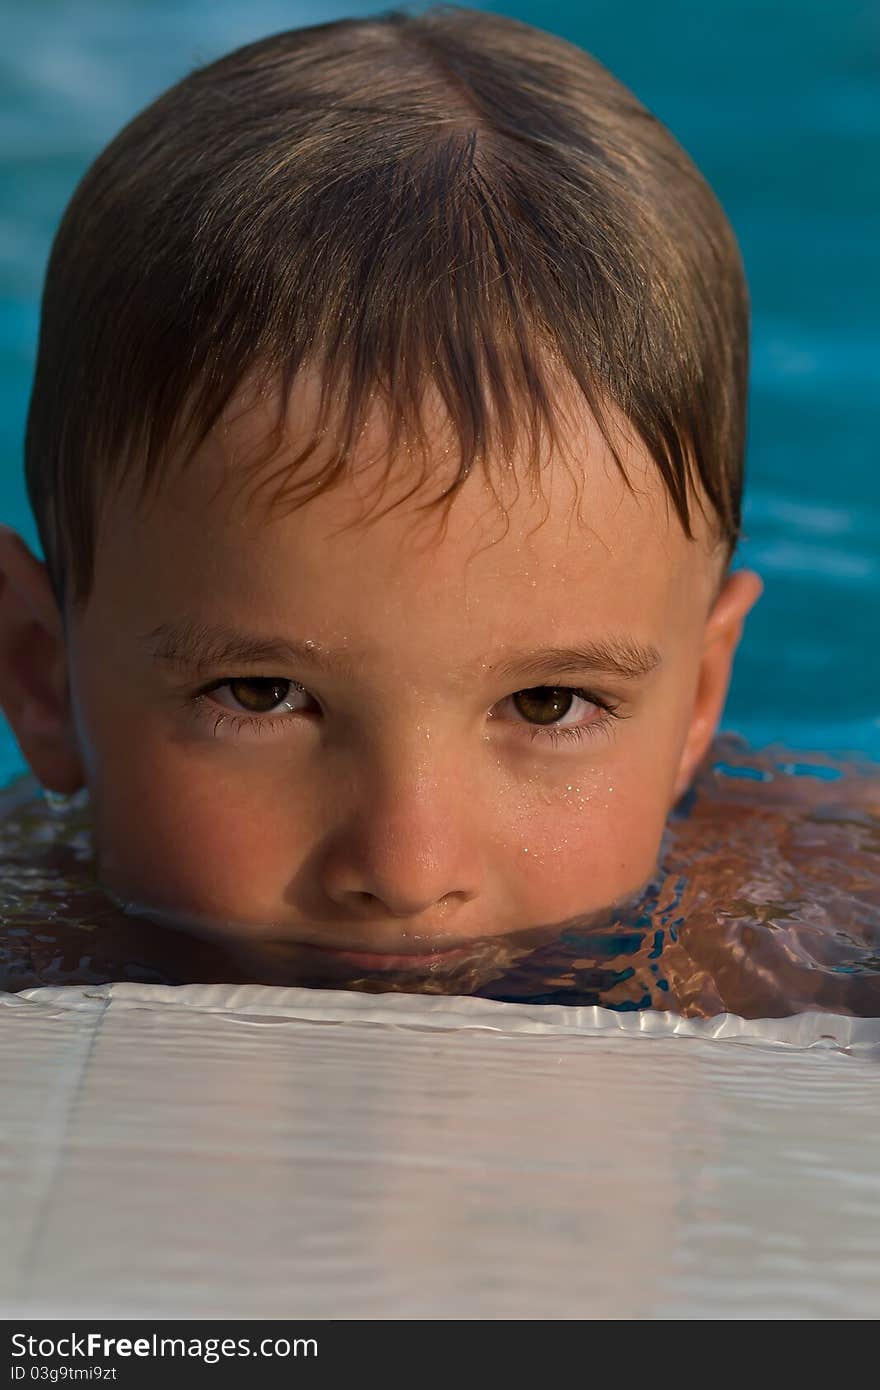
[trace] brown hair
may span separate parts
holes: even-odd
[[[497,14],[442,4],[415,16],[400,9],[292,30],[265,38],[190,73],[129,122],[87,171],[63,216],[49,259],[26,444],[26,482],[51,580],[61,608],[71,579],[74,606],[89,597],[100,507],[109,487],[140,469],[141,498],[162,483],[173,439],[197,448],[245,378],[257,368],[287,396],[301,367],[320,362],[323,409],[312,445],[280,471],[287,486],[325,430],[331,401],[339,408],[339,449],[306,488],[303,502],[339,477],[376,391],[388,407],[395,449],[401,426],[424,439],[419,408],[426,379],[437,385],[460,444],[459,476],[434,502],[448,499],[497,438],[508,456],[521,421],[528,419],[534,468],[542,420],[554,436],[554,407],[546,363],[559,363],[584,395],[628,484],[603,412],[609,402],[623,412],[656,462],[687,537],[693,539],[687,494],[707,496],[728,566],[740,532],[746,416],[749,301],[740,253],[722,207],[690,159],[664,126],[589,54],[559,37]],[[273,500],[291,500],[298,487],[282,486]]]

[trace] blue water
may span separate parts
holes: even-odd
[[[593,52],[670,127],[712,183],[740,239],[751,289],[754,331],[745,530],[737,562],[759,570],[766,591],[748,619],[722,724],[758,745],[777,740],[796,748],[855,752],[880,761],[880,665],[876,651],[880,608],[880,471],[877,467],[880,293],[876,251],[880,196],[880,8],[853,0],[716,0],[710,7],[693,0],[601,0],[544,6],[508,2],[483,7],[547,27]],[[22,477],[22,439],[37,338],[40,287],[52,235],[75,184],[93,158],[125,121],[186,70],[267,32],[380,10],[375,4],[192,0],[80,0],[72,7],[53,0],[1,0],[0,86],[0,519],[16,528],[41,555]],[[25,766],[0,715],[0,783]]]

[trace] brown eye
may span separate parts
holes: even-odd
[[[537,687],[517,692],[511,697],[521,714],[528,719],[539,724],[548,724],[560,719],[570,711],[573,699],[578,698],[576,692],[564,688],[554,687]]]
[[[227,687],[237,703],[250,713],[263,714],[270,712],[289,694],[292,682],[274,678],[241,678],[227,681]]]

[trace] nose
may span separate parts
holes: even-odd
[[[409,765],[399,748],[392,768],[358,779],[358,788],[331,836],[326,840],[321,861],[322,886],[326,897],[352,917],[363,919],[427,917],[446,920],[479,893],[479,837],[474,818],[473,798],[450,767],[438,767],[436,757],[428,769],[423,756]]]

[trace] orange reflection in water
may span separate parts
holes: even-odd
[[[96,884],[91,860],[87,805],[52,811],[36,796],[0,818],[3,895],[0,919],[0,987],[12,991],[43,984],[99,983],[120,980],[176,984],[202,982],[290,984],[380,992],[462,994],[532,1003],[598,1004],[615,1009],[663,1009],[698,1018],[729,1011],[748,1018],[781,1017],[809,1009],[880,1017],[880,767],[872,763],[794,752],[774,744],[757,751],[729,733],[716,740],[688,794],[669,819],[654,878],[633,898],[585,918],[475,943],[473,951],[438,969],[374,976],[314,959],[299,951],[279,949],[245,956],[177,926],[124,914]]]

